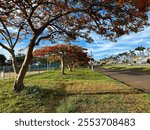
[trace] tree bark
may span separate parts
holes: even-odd
[[[72,70],[74,70],[75,66],[76,65],[73,65]]]
[[[92,63],[91,66],[91,70],[94,71],[94,68]]]
[[[64,56],[62,56],[61,59],[61,74],[64,75],[65,74],[64,69]]]
[[[17,62],[15,57],[14,50],[11,52],[11,56],[12,64],[13,68],[15,77],[16,78],[19,72],[19,69],[17,67]]]
[[[69,64],[68,66],[70,73],[72,70],[71,66]]]
[[[68,65],[69,70],[70,72],[73,71],[73,66],[72,65]]]
[[[28,69],[28,67],[31,61],[33,56],[32,55],[33,50],[34,48],[34,44],[36,40],[36,37],[33,37],[30,42],[27,52],[27,53],[25,57],[24,61],[18,74],[16,78],[15,77],[14,86],[14,90],[18,92],[19,91],[20,91],[25,87],[23,82],[24,80],[24,78]]]

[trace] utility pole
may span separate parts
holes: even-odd
[[[94,61],[92,51],[90,51],[90,57],[91,59],[90,60],[91,70],[94,71]]]

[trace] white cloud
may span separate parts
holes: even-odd
[[[10,27],[6,28],[11,32],[13,33],[14,31],[14,33],[18,32],[18,29],[16,28]]]
[[[100,36],[95,33],[92,32],[90,35],[94,40],[94,43],[90,44],[86,44],[85,47],[89,49],[93,54],[95,59],[99,59],[113,55],[126,51],[130,50],[134,50],[137,46],[143,46],[147,48],[150,47],[150,27],[146,27],[144,31],[136,33],[132,33],[129,35],[125,35],[119,38],[118,38],[116,43],[108,41],[109,40],[104,40],[104,38]]]

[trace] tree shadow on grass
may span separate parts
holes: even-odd
[[[70,112],[74,112],[76,111],[76,107],[75,106],[76,102],[73,100],[69,100],[70,102],[68,103],[68,99],[70,96],[74,96],[85,95],[89,96],[94,95],[106,95],[113,94],[111,95],[128,94],[141,94],[142,92],[135,90],[124,90],[120,91],[116,90],[112,91],[103,91],[94,93],[90,92],[82,92],[84,93],[76,92],[74,93],[66,91],[66,86],[64,83],[60,83],[53,87],[47,88],[36,86],[27,86],[22,92],[15,95],[14,93],[14,97],[16,98],[20,98],[20,99],[16,101],[15,105],[13,105],[13,107],[9,108],[12,110],[9,112],[23,112],[23,113],[27,112],[31,113],[30,112],[36,113],[34,112],[41,113],[48,113],[63,112],[65,111]]]
[[[80,95],[107,95],[111,94],[113,95],[117,95],[124,94],[122,95],[135,94],[142,94],[143,92],[142,91],[134,90],[130,91],[132,90],[126,91],[122,90],[124,91],[116,91],[118,90],[114,91],[115,90],[111,91],[107,91],[95,92],[91,93],[93,92],[86,92],[82,93],[82,92],[77,93],[75,92],[67,93],[66,96]]]
[[[50,112],[48,113],[56,112],[56,108],[60,105],[60,101],[64,99],[66,94],[66,89],[64,88],[66,88],[65,84],[58,84],[60,85],[53,88],[44,88],[37,86],[29,86],[25,87],[25,88],[22,93],[26,94],[24,95],[26,96],[22,97],[21,101],[22,107],[24,107],[25,108],[21,111],[24,112]]]
[[[21,99],[16,101],[15,105],[12,105],[14,106],[9,108],[10,112],[20,112],[27,113],[25,112],[40,113],[47,113],[66,112],[76,112],[78,107],[78,103],[77,101],[81,99],[79,99],[76,101],[76,97],[83,96],[89,96],[90,99],[90,96],[102,95],[110,95],[135,94],[141,94],[142,92],[134,90],[130,91],[124,90],[120,91],[116,90],[112,91],[103,91],[94,93],[90,92],[85,92],[81,93],[79,92],[71,93],[73,92],[68,92],[67,93],[65,84],[62,83],[57,86],[54,86],[54,88],[44,88],[37,86],[29,86],[24,89],[21,93],[17,93],[15,98],[21,98]]]

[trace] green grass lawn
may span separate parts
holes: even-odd
[[[13,92],[12,84],[13,86],[13,80],[0,80],[0,112],[150,112],[150,95],[142,93],[132,88],[121,83],[96,72],[92,72],[90,69],[80,68],[70,72],[66,70],[66,75],[61,75],[59,70],[51,71],[39,74],[40,75],[26,76],[25,82],[26,88],[22,92],[18,93]]]
[[[121,64],[123,65],[109,65],[103,66],[104,68],[111,69],[124,70],[129,70],[143,72],[150,72],[150,64],[146,64],[136,65],[132,65],[132,66],[125,64]]]

